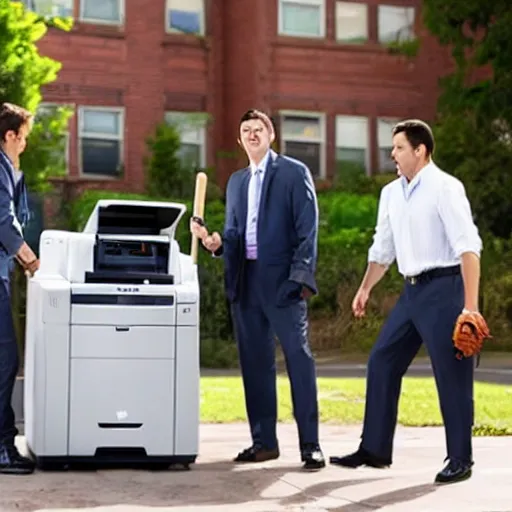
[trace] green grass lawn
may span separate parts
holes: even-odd
[[[362,422],[364,410],[365,386],[365,379],[359,378],[340,379],[336,378],[318,378],[318,386],[321,423],[332,424],[358,424]],[[243,390],[240,377],[201,377],[201,421],[205,423],[229,423],[246,421]],[[476,413],[474,435],[512,435],[512,387],[494,384],[475,382],[475,401]],[[411,378],[403,379],[402,392],[399,407],[399,424],[407,426],[438,426],[442,425],[436,389],[433,378]],[[278,399],[279,421],[286,422],[293,421],[289,383],[286,376],[278,376]]]

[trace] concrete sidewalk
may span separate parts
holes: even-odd
[[[508,487],[512,481],[512,438],[474,438],[475,466],[473,476],[469,481],[442,487],[433,485],[433,477],[442,466],[445,453],[443,428],[398,428],[395,444],[395,460],[391,469],[381,470],[366,468],[348,470],[330,466],[317,473],[305,473],[300,470],[295,426],[280,424],[279,429],[281,459],[257,465],[236,465],[229,460],[248,443],[247,425],[201,425],[200,456],[191,471],[156,472],[125,470],[89,472],[37,473],[28,477],[0,476],[0,511],[11,512],[94,510],[98,512],[148,512],[156,509],[160,512],[188,511],[201,512],[276,512],[280,511],[307,512],[367,512],[371,511],[394,512],[512,512],[512,494]],[[327,456],[354,451],[359,441],[360,427],[321,425],[322,446]]]

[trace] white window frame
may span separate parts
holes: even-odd
[[[320,39],[325,38],[326,30],[326,11],[325,0],[278,0],[278,35],[283,36],[300,37],[305,38]],[[297,4],[318,6],[320,9],[320,33],[317,35],[292,32],[286,32],[283,25],[284,21],[283,10],[283,3],[293,3]],[[254,0],[257,1],[270,1],[268,0]]]
[[[78,163],[79,173],[81,177],[92,179],[97,179],[116,180],[122,178],[121,174],[117,176],[96,174],[84,173],[82,166],[83,156],[82,149],[82,138],[103,138],[109,140],[119,141],[119,165],[124,165],[125,128],[125,111],[124,107],[112,107],[88,105],[83,105],[78,108],[78,127],[77,131],[78,141]],[[102,133],[96,132],[87,134],[83,132],[84,114],[87,110],[108,112],[120,114],[120,132],[117,136],[107,133]]]
[[[353,0],[336,0],[335,9],[335,33],[336,41],[341,44],[354,45],[359,45],[366,44],[369,40],[370,35],[369,32],[369,16],[370,16],[368,3],[362,2],[357,2]],[[365,8],[365,26],[366,31],[364,35],[364,40],[360,42],[353,42],[347,41],[341,38],[342,34],[339,33],[338,26],[338,18],[339,12],[341,8],[341,4],[348,4],[346,3],[359,5]]]
[[[206,146],[207,140],[207,134],[208,114],[204,112],[186,111],[166,110],[165,115],[165,121],[169,123],[168,118],[174,114],[184,116],[205,115],[204,123],[202,126],[198,126],[199,137],[200,153],[200,167],[205,169],[206,165],[207,156],[206,158],[207,150]],[[180,140],[181,144],[197,145],[197,141],[190,142],[180,136]]]
[[[384,122],[388,122],[394,125],[401,121],[401,118],[390,116],[378,116],[376,121],[377,135],[376,133],[377,153],[377,157],[378,173],[390,172],[394,171],[391,169],[385,170],[381,165],[380,157],[381,147],[380,134],[381,132],[379,126],[381,121]],[[390,136],[392,140],[392,134],[390,131]],[[391,156],[388,157],[391,158]]]
[[[286,141],[294,142],[319,143],[320,145],[320,167],[317,179],[326,179],[326,114],[322,112],[318,112],[297,110],[282,110],[279,112],[280,124],[280,146],[282,153],[286,155],[285,149]],[[320,133],[320,137],[316,139],[305,137],[296,136],[292,138],[285,137],[284,124],[286,117],[300,117],[314,119],[319,121]],[[313,171],[310,168],[310,170],[313,175]]]
[[[418,14],[416,7],[412,5],[398,5],[391,3],[382,3],[378,5],[377,16],[377,39],[380,45],[384,45],[396,42],[410,41],[416,37],[414,24]],[[381,40],[381,31],[380,16],[380,12],[382,8],[386,8],[403,9],[412,10],[413,14],[413,17],[411,29],[411,37],[404,40],[400,39],[392,40],[388,41],[384,40]]]
[[[47,107],[51,108],[56,107],[65,107],[73,109],[73,115],[69,118],[68,123],[68,128],[65,137],[66,137],[65,152],[66,174],[69,175],[70,161],[70,154],[71,132],[69,124],[76,113],[76,109],[74,104],[41,101],[38,107],[43,109]]]
[[[107,20],[92,18],[85,17],[85,7],[87,0],[80,0],[79,21],[86,23],[102,25],[115,26],[120,26],[124,24],[125,16],[125,0],[117,0],[119,8],[119,20]]]
[[[22,0],[23,5],[24,3],[25,8],[35,13],[40,14],[35,7],[35,0]],[[71,6],[71,15],[69,16],[73,17],[74,13],[74,6],[75,0],[70,0]]]
[[[169,4],[172,3],[172,0],[165,0],[165,14],[164,19],[165,29],[166,33],[173,34],[183,34],[184,32],[174,29],[169,26],[169,10],[170,12]],[[200,35],[205,35],[205,0],[201,0],[202,6],[199,14],[200,22],[200,31],[193,34]]]
[[[347,118],[349,119],[351,118],[359,120],[366,120],[366,139],[365,156],[365,160],[364,164],[365,168],[365,172],[368,176],[371,174],[370,169],[371,156],[370,131],[371,131],[370,118],[367,116],[363,116],[343,114],[337,114],[335,120],[335,149],[337,152],[338,148],[342,148],[345,146],[338,146],[338,128],[339,124],[342,120]]]

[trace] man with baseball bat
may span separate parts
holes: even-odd
[[[208,251],[224,259],[226,292],[230,302],[244,386],[246,407],[253,444],[236,456],[235,462],[259,462],[279,458],[279,449],[276,429],[277,417],[275,349],[274,334],[280,340],[291,385],[294,415],[298,426],[299,448],[304,469],[317,470],[326,465],[318,440],[318,410],[315,363],[309,347],[308,335],[307,298],[317,292],[315,277],[317,253],[318,209],[314,184],[309,170],[303,163],[277,154],[269,148],[276,137],[273,124],[267,115],[257,110],[250,110],[241,117],[239,142],[248,156],[250,166],[234,173],[229,180],[226,193],[226,216],[223,236],[216,232],[210,235],[201,217],[191,219],[191,231]]]
[[[28,275],[33,275],[39,265],[38,259],[23,238],[22,229],[23,220],[28,216],[26,193],[23,176],[17,169],[19,165],[19,158],[26,146],[26,140],[32,127],[32,114],[24,109],[15,105],[5,103],[0,105],[0,473],[17,474],[33,473],[34,465],[31,460],[21,456],[17,450],[14,441],[18,432],[15,426],[14,412],[11,405],[13,389],[18,369],[18,353],[10,300],[10,284],[9,279],[13,258],[20,263]]]

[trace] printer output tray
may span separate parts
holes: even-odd
[[[141,272],[124,272],[104,270],[100,270],[98,271],[85,273],[85,283],[105,283],[128,284],[174,284],[174,279],[172,275],[155,273]]]

